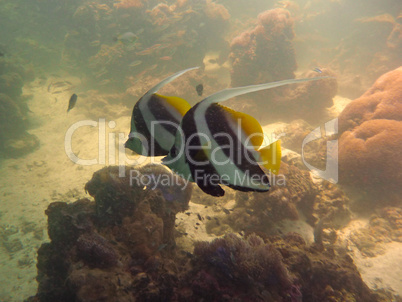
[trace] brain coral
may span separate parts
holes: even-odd
[[[371,193],[378,193],[371,196],[380,196],[385,199],[398,199],[402,191],[400,184],[402,183],[402,155],[401,151],[402,147],[402,67],[385,74],[378,79],[370,89],[359,98],[350,103],[339,116],[340,137],[339,142],[339,162],[340,182]]]

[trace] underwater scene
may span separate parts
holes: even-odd
[[[0,302],[151,301],[276,301],[280,302],[323,301],[402,301],[402,2],[398,0],[163,0],[0,0]]]

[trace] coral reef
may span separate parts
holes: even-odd
[[[293,31],[293,20],[288,10],[277,8],[261,13],[258,17],[258,24],[254,29],[245,32],[234,38],[231,44],[230,59],[232,63],[231,82],[232,87],[282,80],[294,78],[297,67],[292,41],[295,35]],[[287,87],[254,93],[247,103],[252,103],[255,111],[251,113],[264,121],[289,121],[300,118],[317,123],[326,117],[325,108],[332,106],[332,99],[337,91],[337,84],[335,79],[327,79],[321,81],[311,82],[299,85],[295,89]],[[323,70],[323,75],[335,75],[331,70]],[[240,110],[244,109],[233,101],[233,107]],[[313,72],[309,72],[304,77],[311,77],[316,76]],[[261,112],[263,107],[268,107],[269,110]],[[269,107],[266,99],[270,100]]]
[[[186,210],[192,193],[192,185],[188,184],[182,179],[175,175],[162,165],[150,164],[135,170],[130,170],[130,177],[119,177],[119,167],[107,167],[95,173],[92,179],[86,184],[85,188],[89,194],[95,198],[95,209],[101,225],[109,226],[114,225],[117,221],[127,231],[134,229],[149,228],[141,224],[139,221],[149,219],[150,224],[156,224],[155,229],[149,231],[165,244],[170,247],[175,245],[173,233],[175,217],[177,213]],[[131,244],[132,237],[140,234],[135,234],[128,236],[124,236],[116,230],[116,236],[122,236],[121,240],[126,241],[127,244]],[[126,216],[134,216],[134,220]],[[146,214],[151,211],[152,215]],[[145,231],[143,235],[147,235]]]
[[[381,76],[368,91],[359,98],[351,102],[343,111],[339,117],[339,177],[340,183],[349,188],[357,194],[362,195],[367,202],[371,200],[373,204],[381,205],[378,201],[390,203],[400,203],[401,189],[401,182],[402,156],[400,151],[402,147],[402,124],[401,120],[402,114],[402,67]]]
[[[369,290],[367,286],[362,280],[351,258],[345,251],[339,250],[335,250],[330,247],[319,252],[316,245],[310,246],[303,244],[302,238],[295,233],[284,236],[283,240],[273,241],[273,245],[281,252],[289,272],[294,275],[295,280],[294,283],[300,291],[303,301],[347,301],[351,300],[360,301],[380,301],[379,297]]]
[[[29,96],[22,96],[22,88],[24,83],[32,81],[34,77],[32,69],[25,68],[14,58],[0,57],[0,127],[2,130],[0,133],[0,153],[5,157],[18,157],[33,151],[39,146],[39,141],[35,136],[26,132],[29,126],[28,119],[28,115],[29,109],[27,103]]]
[[[291,42],[294,37],[293,26],[293,20],[287,10],[279,9],[269,10],[259,14],[257,26],[250,31],[245,32],[234,38],[231,44],[231,50],[230,59],[232,63],[231,84],[234,87],[285,79],[294,78],[294,72],[297,67],[294,50]]]
[[[320,137],[309,142],[303,146],[303,140],[315,129],[309,124],[303,120],[298,119],[293,121],[284,127],[275,131],[275,135],[281,139],[281,146],[282,146],[299,154],[303,154],[303,157],[306,162],[321,170],[325,170],[326,166],[327,137]],[[299,169],[307,169],[301,158],[297,157],[295,158],[291,158],[289,162],[296,165]],[[285,158],[283,159],[286,163],[289,159]]]
[[[333,105],[332,99],[336,95],[338,87],[337,83],[337,79],[334,78],[335,74],[331,69],[322,69],[321,76],[330,76],[331,78],[315,81],[303,83],[294,88],[286,87],[283,94],[279,94],[276,98],[273,99],[270,108],[273,112],[266,116],[272,120],[276,120],[289,121],[300,118],[314,125],[320,124],[328,119],[328,114],[327,109]],[[316,77],[317,73],[313,71],[309,71],[301,75],[302,78]],[[261,100],[260,103],[264,101],[266,102],[266,100]]]
[[[94,2],[86,3],[78,7],[73,15],[74,25],[70,27],[64,41],[64,47],[62,59],[63,65],[66,69],[83,72],[86,76],[84,80],[86,85],[96,89],[117,91],[126,88],[127,84],[137,87],[136,83],[150,76],[155,77],[166,77],[166,73],[175,72],[181,68],[197,65],[202,67],[204,58],[207,52],[211,51],[227,53],[228,47],[225,37],[229,23],[229,12],[224,6],[211,1],[201,1],[195,5],[186,1],[169,4],[165,3],[159,3],[153,6],[145,1],[137,0],[125,0],[112,4],[98,4]],[[129,44],[119,41],[118,37],[125,33],[133,35],[137,38]]]
[[[194,251],[194,255],[197,259],[197,264],[194,271],[190,272],[192,284],[191,285],[193,292],[193,299],[205,299],[209,301],[217,301],[237,299],[241,301],[251,301],[259,296],[263,301],[265,296],[277,301],[287,298],[290,294],[292,286],[292,280],[283,262],[282,254],[275,249],[273,245],[264,243],[263,239],[253,234],[244,239],[239,238],[232,234],[228,234],[223,238],[217,239],[210,243],[204,242],[199,242],[195,244]]]
[[[82,200],[69,205],[63,203],[53,204],[49,218],[54,214],[65,222],[70,218],[67,228],[80,225],[81,235],[70,241],[73,247],[64,245],[66,240],[53,238],[51,243],[43,244],[39,251],[38,274],[39,285],[38,294],[26,301],[203,301],[358,301],[386,301],[380,295],[370,291],[361,278],[351,258],[341,249],[335,250],[331,245],[326,248],[315,244],[309,246],[297,233],[290,233],[282,237],[276,236],[267,236],[261,237],[251,234],[243,238],[230,234],[210,242],[196,242],[193,255],[184,251],[171,254],[159,251],[144,262],[134,257],[128,255],[129,249],[122,242],[89,233],[82,228],[84,221],[94,214],[90,201]],[[83,211],[79,224],[75,214],[76,210]],[[49,230],[55,226],[52,222],[49,226]]]
[[[314,245],[308,246],[298,234],[292,233],[281,238],[277,237],[261,238],[255,235],[251,235],[244,239],[239,238],[232,234],[227,235],[221,239],[217,239],[211,243],[197,243],[194,252],[196,264],[194,269],[190,271],[188,285],[191,289],[193,300],[226,301],[347,301],[381,301],[379,297],[368,289],[362,280],[351,258],[342,251],[336,251],[331,248],[320,250]]]
[[[316,235],[320,237],[318,241],[333,244],[337,239],[336,231],[345,226],[351,220],[351,214],[349,210],[349,200],[339,188],[326,181],[316,184],[311,179],[309,172],[299,169],[295,166],[282,163],[280,174],[271,179],[272,189],[266,193],[250,193],[236,192],[234,197],[235,201],[230,208],[224,210],[225,215],[206,221],[206,231],[219,236],[231,231],[248,234],[252,233],[274,235],[281,234],[281,222],[288,220],[296,221],[302,219],[315,228]]]
[[[110,301],[132,301],[134,297],[151,294],[143,288],[146,284],[151,289],[149,282],[151,279],[157,284],[165,280],[159,273],[168,271],[162,267],[168,263],[161,258],[161,254],[170,255],[175,248],[174,231],[175,215],[180,211],[186,210],[191,196],[192,186],[188,186],[182,179],[176,177],[162,166],[156,165],[147,165],[131,171],[130,177],[119,177],[119,167],[107,167],[95,173],[85,187],[89,194],[95,198],[95,203],[85,198],[72,203],[58,202],[51,203],[46,211],[48,218],[48,231],[51,242],[43,244],[38,252],[38,278],[39,284],[37,298],[41,301],[99,301],[103,299]]]
[[[258,226],[245,231],[244,238],[230,233],[211,242],[196,242],[193,253],[181,250],[175,244],[175,214],[187,210],[193,188],[160,165],[151,164],[132,169],[129,176],[119,178],[119,167],[106,167],[96,172],[84,188],[95,200],[82,199],[72,203],[52,202],[46,211],[48,218],[48,231],[51,242],[42,244],[38,252],[38,293],[27,301],[194,301],[334,301],[387,301],[382,296],[369,290],[362,280],[351,258],[341,248],[333,246],[333,242],[307,244],[299,234],[269,235],[269,228],[264,228],[261,222],[254,221]],[[287,186],[282,188],[273,187],[272,198],[264,194],[247,196],[241,193],[235,194],[238,207],[248,208],[241,215],[260,217],[268,225],[284,218],[297,218],[296,206],[305,214],[327,217],[346,205],[343,193],[330,184],[323,184],[317,198],[317,188],[305,173],[285,164],[281,171],[289,177]],[[389,208],[380,214],[399,226],[400,210]],[[315,208],[312,203],[316,198],[320,199]],[[263,207],[271,209],[261,214]],[[259,206],[253,209],[249,205]]]
[[[351,239],[363,255],[369,257],[374,257],[385,252],[385,244],[393,241],[402,242],[402,209],[399,207],[385,207],[377,210],[375,214],[371,215],[368,224],[364,227],[352,232]]]
[[[329,65],[335,72],[343,74],[339,81],[339,87],[340,94],[351,98],[355,98],[362,94],[376,79],[386,72],[400,66],[402,62],[400,55],[402,48],[401,24],[397,22],[391,14],[383,14],[381,15],[368,15],[371,17],[359,18],[354,21],[355,30],[346,38],[342,40],[337,48],[337,53],[335,57]]]
[[[113,6],[119,9],[136,8],[140,8],[144,6],[141,0],[122,0],[117,3],[114,3]]]

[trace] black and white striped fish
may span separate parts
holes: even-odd
[[[280,166],[281,154],[279,140],[262,149],[263,135],[262,129],[258,121],[249,115],[234,111],[217,103],[239,95],[290,84],[322,79],[327,77],[318,77],[316,78],[294,79],[257,85],[226,89],[216,93],[204,99],[189,110],[182,119],[180,127],[176,133],[175,141],[167,156],[163,159],[162,163],[187,180],[195,182],[205,193],[215,196],[224,196],[224,191],[219,184],[223,184],[241,191],[268,191],[270,187],[268,176],[262,171],[261,165],[277,174]]]
[[[176,73],[168,77],[149,90],[135,105],[133,109],[131,121],[131,127],[129,137],[124,146],[140,155],[149,156],[166,156],[174,143],[176,131],[182,118],[191,107],[186,100],[178,97],[164,96],[155,93],[161,88],[183,74],[191,70],[197,69],[199,67],[192,67]]]

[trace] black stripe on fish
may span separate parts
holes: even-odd
[[[158,121],[169,122],[173,124],[175,125],[167,124],[162,124],[165,129],[174,136],[180,123],[180,120],[173,116],[170,111],[166,108],[166,101],[156,94],[153,94],[150,98],[148,102],[147,107],[150,112],[153,116],[154,117],[154,121]],[[164,155],[168,154],[166,152]]]
[[[232,184],[227,182],[219,173],[218,169],[201,147],[200,135],[195,135],[198,131],[194,114],[199,104],[196,104],[184,117],[182,123],[182,128],[184,135],[184,145],[191,148],[185,150],[186,158],[186,163],[189,167],[193,179],[197,184],[205,193],[218,197],[224,195],[224,191],[219,184],[223,184],[237,190],[246,192],[251,191],[259,191],[261,192],[268,191],[269,186],[265,189],[258,189],[258,188]],[[216,143],[220,146],[231,146],[230,140],[234,141],[236,145],[230,149],[226,148],[222,149],[223,153],[234,163],[234,168],[243,172],[247,178],[257,176],[263,184],[269,185],[269,180],[267,176],[257,163],[252,153],[242,144],[241,140],[233,130],[230,123],[233,123],[232,117],[222,107],[217,104],[211,104],[207,109],[205,113],[207,127]],[[224,133],[229,136],[220,136],[219,133]],[[250,160],[248,160],[246,154]]]
[[[269,183],[268,177],[260,167],[254,157],[254,156],[250,150],[244,146],[238,133],[233,132],[233,128],[229,126],[231,122],[240,123],[240,121],[234,121],[230,115],[226,112],[224,108],[217,104],[211,104],[206,111],[205,115],[208,128],[211,133],[214,140],[221,146],[230,146],[230,148],[222,148],[223,153],[234,163],[239,170],[250,173],[248,175],[259,175],[260,179],[265,183]],[[245,190],[254,191],[254,189],[249,189],[245,188]],[[221,133],[226,133],[227,135],[218,135]],[[232,147],[231,140],[235,144]],[[230,187],[232,185],[224,184]],[[236,129],[238,128],[236,123]]]
[[[157,140],[152,137],[139,108],[138,109],[141,99],[140,101],[136,103],[133,109],[132,115],[134,122],[136,131],[141,134],[144,135],[148,142],[150,147],[151,147],[153,143],[153,150],[148,150],[148,156],[159,156],[166,155],[168,151],[169,150],[164,150],[159,144]]]
[[[211,177],[217,177],[218,174],[213,165],[209,161],[208,157],[201,149],[200,140],[198,136],[193,134],[197,132],[196,123],[194,117],[194,112],[198,105],[198,104],[189,110],[189,111],[184,117],[182,123],[183,126],[184,140],[187,147],[188,140],[191,136],[191,141],[189,142],[189,146],[198,148],[187,150],[185,150],[185,154],[189,155],[190,159],[186,158],[186,161],[189,166],[192,176],[193,180],[195,181],[202,191],[213,196],[219,197],[224,195],[224,190],[218,185],[214,183],[211,183]],[[208,164],[199,165],[195,165],[193,161],[200,163],[206,161]]]
[[[222,151],[236,166],[240,170],[247,173],[251,176],[259,176],[259,178],[264,183],[269,184],[269,180],[268,177],[260,167],[256,161],[251,151],[243,145],[240,137],[235,133],[230,125],[233,121],[232,117],[226,112],[224,108],[215,103],[209,106],[206,111],[206,119],[208,128],[213,138],[219,146],[223,146]],[[227,183],[222,183],[237,190],[244,191],[268,191],[266,190],[260,190],[252,188],[237,186]],[[218,135],[224,133],[227,135]],[[235,121],[236,123],[241,121]],[[238,128],[236,124],[236,129]]]

